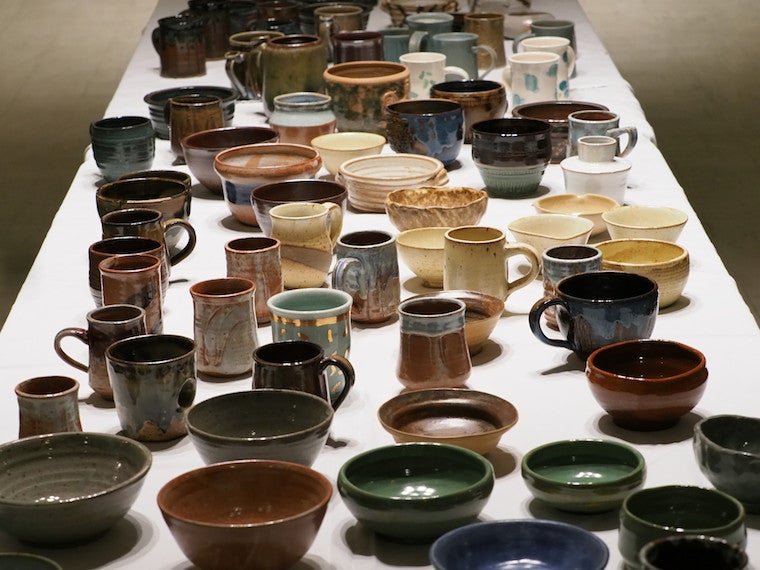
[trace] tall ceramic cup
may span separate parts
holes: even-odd
[[[263,30],[258,31],[245,31],[234,34],[229,37],[230,50],[225,53],[225,71],[233,87],[239,92],[242,99],[255,100],[260,100],[261,78],[252,62],[254,55],[265,43],[269,39],[283,36],[282,32]]]
[[[632,151],[637,142],[638,135],[636,127],[620,127],[620,118],[618,114],[609,111],[595,110],[584,110],[574,112],[567,116],[569,124],[567,153],[568,157],[579,154],[579,147],[578,142],[580,138],[588,136],[607,136],[618,140],[615,155],[619,157],[625,157]],[[628,137],[627,145],[621,149],[620,140],[624,136]]]
[[[504,43],[504,15],[497,13],[477,12],[464,15],[464,20],[463,31],[476,34],[478,37],[478,45],[486,45],[492,48],[496,56],[494,62],[489,62],[488,54],[484,52],[478,52],[478,64],[480,68],[489,68],[489,65],[497,67],[504,67],[506,64],[506,57]]]
[[[362,30],[362,17],[363,9],[361,6],[340,4],[327,4],[314,9],[315,27],[317,34],[328,48],[328,59],[334,62],[334,50],[333,39],[335,35],[341,32]]]
[[[495,67],[497,56],[493,49],[489,45],[478,44],[478,38],[477,34],[465,32],[447,32],[433,35],[429,42],[427,50],[445,54],[449,64],[460,67],[466,71],[471,79],[481,79]],[[483,64],[479,73],[478,54],[484,54],[487,62]]]
[[[255,290],[254,294],[256,319],[259,325],[270,322],[270,315],[267,302],[270,297],[282,291],[283,287],[280,248],[279,240],[268,237],[251,237],[235,239],[225,244],[225,252],[228,277],[240,277],[249,279],[255,283]]]
[[[557,70],[557,100],[566,100],[570,98],[569,88],[570,84],[569,80],[575,70],[575,52],[570,44],[570,40],[566,38],[555,36],[540,36],[527,38],[521,42],[519,52],[548,52],[557,54],[560,58]]]
[[[410,84],[409,99],[428,98],[433,85],[444,81],[448,75],[453,75],[462,80],[470,79],[468,72],[458,67],[446,65],[446,55],[434,52],[413,52],[400,55],[399,61],[410,70]]]
[[[602,266],[602,252],[595,247],[587,245],[564,245],[549,248],[542,253],[542,268],[544,291],[544,297],[550,297],[555,296],[557,283],[563,278],[574,274],[600,270]],[[544,313],[548,324],[553,328],[557,328],[554,308],[549,308]]]
[[[149,169],[153,163],[155,155],[155,133],[149,118],[138,116],[121,116],[104,118],[90,124],[90,137],[94,159],[101,173],[107,181],[112,181],[117,179],[121,176],[137,170]]]
[[[342,211],[339,205],[332,203],[294,202],[275,206],[270,211],[272,226],[271,236],[281,242],[282,272],[284,287],[291,289],[322,286],[331,266],[334,246],[342,229]]]
[[[448,99],[459,103],[464,113],[464,144],[472,143],[472,126],[481,121],[503,117],[507,108],[507,98],[506,91],[503,85],[495,81],[483,80],[469,80],[465,81],[448,81],[436,84],[430,90],[431,97]]]
[[[518,52],[521,42],[525,39],[531,37],[549,36],[558,37],[563,37],[569,40],[571,45],[577,56],[578,50],[576,43],[575,29],[574,22],[569,20],[553,19],[537,20],[530,23],[530,30],[513,38],[512,48],[514,52]]]
[[[103,305],[128,304],[139,306],[145,310],[146,329],[150,333],[161,333],[163,329],[163,303],[161,285],[161,263],[158,257],[146,254],[137,254],[105,258],[98,266],[100,271]]]
[[[19,438],[52,433],[82,431],[78,406],[78,382],[71,378],[60,376],[46,376],[33,378],[19,383],[15,388],[19,411]]]
[[[108,400],[113,400],[113,392],[110,385],[105,360],[105,352],[108,346],[121,339],[146,334],[145,315],[144,309],[133,305],[111,305],[90,311],[86,317],[88,329],[73,327],[63,329],[57,333],[54,339],[54,348],[59,357],[72,366],[88,373],[90,387],[102,397]],[[89,347],[89,357],[88,364],[82,363],[68,355],[62,347],[62,340],[67,337],[76,338]]]
[[[462,289],[479,291],[505,300],[509,294],[533,281],[538,274],[540,267],[540,258],[538,252],[528,244],[520,243],[507,243],[504,232],[496,228],[476,226],[469,226],[450,229],[445,235],[444,254],[444,290]],[[509,279],[508,259],[518,255],[524,256],[530,267],[528,272],[513,280]]]
[[[184,163],[184,151],[181,145],[182,139],[191,134],[198,132],[218,128],[225,127],[222,104],[222,100],[218,97],[210,95],[190,94],[170,98],[165,109],[167,123],[169,127],[171,149],[180,163]]]
[[[206,73],[206,60],[203,18],[193,15],[167,16],[158,20],[158,27],[153,30],[151,38],[154,47],[160,58],[160,74],[164,77],[176,78],[202,75]]]
[[[408,28],[412,33],[410,37],[407,51],[425,51],[429,50],[429,41],[435,34],[453,32],[454,18],[452,14],[444,12],[429,12],[409,15],[406,19],[406,24]]]
[[[508,65],[504,69],[503,77],[509,95],[510,109],[527,103],[558,100],[558,70],[560,62],[560,56],[554,53],[546,52],[523,52],[508,56]]]

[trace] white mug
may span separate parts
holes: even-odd
[[[504,79],[510,98],[511,108],[527,103],[557,100],[557,76],[560,58],[557,54],[546,52],[523,52],[508,56],[508,64],[504,71]]]
[[[527,38],[521,41],[518,48],[519,52],[548,52],[557,54],[560,58],[557,74],[557,98],[560,100],[566,100],[570,98],[569,93],[569,78],[574,74],[576,61],[575,52],[571,46],[570,40],[566,38],[557,36],[536,36]]]
[[[453,75],[462,80],[470,79],[469,74],[462,68],[455,66],[446,66],[446,54],[434,52],[410,52],[400,56],[398,60],[410,70],[410,80],[409,99],[430,98],[430,89],[435,84],[447,81],[447,75]]]

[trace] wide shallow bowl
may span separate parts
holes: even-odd
[[[563,214],[538,214],[519,218],[511,222],[508,226],[516,241],[531,245],[541,254],[547,249],[561,245],[582,245],[586,244],[593,228],[593,222],[585,218]]]
[[[533,206],[539,214],[561,214],[579,216],[590,220],[594,223],[590,236],[598,235],[606,230],[606,225],[601,215],[607,211],[619,206],[618,202],[611,198],[597,194],[557,194],[543,197],[534,202]]]
[[[668,241],[645,239],[616,239],[594,244],[602,253],[602,269],[634,273],[648,277],[657,283],[659,294],[659,308],[669,307],[680,298],[688,279],[690,270],[690,259],[687,250],[681,246]]]
[[[406,392],[392,398],[381,405],[378,411],[378,417],[384,429],[389,432],[397,443],[413,442],[417,441],[443,443],[463,447],[480,454],[486,454],[496,448],[503,434],[518,421],[518,412],[510,402],[488,393],[465,389],[436,388]]]
[[[385,212],[385,200],[389,192],[402,188],[413,188],[435,186],[444,186],[448,181],[448,175],[442,162],[434,158],[412,154],[393,154],[361,157],[349,160],[341,164],[336,180],[346,186],[350,203],[356,210],[367,212]]]
[[[397,251],[402,260],[412,272],[420,278],[426,287],[435,288],[443,288],[443,274],[445,233],[452,228],[442,227],[420,228],[403,231],[396,238]]]
[[[7,570],[62,570],[62,567],[54,561],[48,558],[32,554],[17,552],[8,552],[4,553],[0,553],[0,568]]]
[[[233,88],[218,86],[183,86],[179,87],[173,87],[148,93],[143,98],[144,102],[148,104],[150,119],[157,136],[163,139],[169,139],[169,131],[165,116],[165,108],[170,98],[187,95],[198,95],[215,96],[221,98],[225,126],[230,126],[234,117],[235,103],[239,96],[239,92]]]
[[[198,132],[189,135],[182,139],[181,144],[187,165],[192,173],[200,182],[204,186],[216,194],[222,195],[222,181],[214,169],[214,159],[218,153],[229,148],[253,144],[277,142],[278,138],[277,132],[273,129],[264,127],[244,126],[212,129]]]
[[[522,478],[535,498],[563,511],[590,513],[602,512],[618,508],[629,494],[643,486],[646,474],[645,459],[636,449],[624,444],[607,440],[564,440],[541,445],[524,455],[521,466]]]
[[[321,160],[317,151],[311,147],[302,145],[278,143],[262,143],[231,148],[217,154],[214,160],[214,169],[222,180],[224,197],[232,215],[239,221],[247,225],[257,225],[256,217],[251,204],[251,193],[253,189],[263,184],[279,182],[296,179],[313,178],[321,167]]]
[[[592,394],[602,408],[609,413],[615,423],[624,428],[642,431],[664,429],[674,425],[699,402],[704,391],[708,375],[705,356],[695,348],[674,341],[647,339],[626,341],[605,346],[591,353],[586,362],[586,374]]]
[[[633,569],[639,569],[639,552],[648,542],[668,536],[702,534],[725,539],[744,548],[746,544],[745,514],[742,505],[735,499],[719,491],[692,486],[683,486],[673,485],[645,489],[634,492],[625,499],[621,507],[618,540],[619,549],[626,563]]]
[[[474,521],[487,502],[494,485],[494,477],[492,465],[480,455],[463,448],[444,444],[416,442],[380,447],[360,454],[347,461],[341,468],[338,477],[338,488],[344,502],[353,515],[364,525],[375,532],[396,541],[407,542],[429,541],[455,528]]]
[[[695,535],[671,536],[654,540],[643,547],[639,553],[639,561],[643,570],[678,570],[702,568],[712,570],[747,570],[749,561],[747,554],[742,548],[723,539],[697,534]]]
[[[434,542],[430,550],[431,563],[436,570],[482,570],[513,569],[569,570],[604,570],[609,557],[609,551],[605,543],[593,533],[579,527],[560,522],[536,519],[492,521],[471,524],[449,532]]]
[[[758,484],[758,473],[760,473],[760,418],[735,415],[717,415],[704,418],[695,425],[693,443],[696,459],[702,472],[716,488],[738,499],[744,506],[747,511],[755,513],[760,512],[760,484]]]
[[[201,570],[256,570],[263,569],[276,570],[289,568],[305,555],[319,530],[332,494],[332,485],[325,476],[305,466],[287,462],[259,460],[247,460],[215,464],[187,472],[166,483],[158,493],[157,501],[165,521],[178,545],[187,558]]]
[[[30,437],[0,445],[0,463],[3,475],[0,481],[0,528],[22,541],[45,545],[64,545],[91,539],[103,533],[124,517],[136,499],[152,462],[151,452],[143,445],[126,437],[101,433],[71,432]]]
[[[379,134],[366,132],[336,132],[318,136],[312,139],[311,144],[320,154],[324,166],[332,176],[337,174],[341,165],[348,160],[361,157],[380,154],[386,142],[385,137]]]
[[[258,389],[250,391],[230,393],[210,398],[193,406],[187,413],[188,432],[193,443],[206,464],[242,459],[270,459],[288,461],[308,466],[312,465],[327,439],[333,416],[333,409],[325,400],[308,393],[291,390]]]
[[[467,187],[422,187],[420,188],[407,188],[395,190],[388,194],[385,201],[385,208],[390,220],[399,231],[423,227],[454,227],[476,225],[484,215],[488,200],[488,192]]]
[[[633,238],[653,239],[674,242],[678,239],[688,219],[687,213],[677,209],[660,206],[621,206],[604,213],[602,217],[607,227],[610,237],[614,239]]]

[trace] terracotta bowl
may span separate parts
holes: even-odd
[[[445,234],[451,228],[443,227],[439,228],[418,228],[404,231],[396,236],[397,251],[402,260],[412,272],[420,278],[426,287],[439,289],[443,287],[443,273]]]
[[[699,351],[687,345],[672,341],[647,339],[626,341],[605,346],[591,353],[586,364],[586,374],[592,394],[603,409],[609,413],[615,423],[623,428],[644,431],[664,429],[674,425],[700,401],[708,375],[705,356]]]
[[[602,217],[612,239],[637,238],[652,239],[675,242],[679,236],[688,219],[687,214],[679,209],[657,206],[622,206],[604,213]]]
[[[257,460],[248,460],[215,464],[184,473],[165,484],[158,493],[157,501],[165,521],[180,549],[191,562],[204,570],[257,570],[261,568],[276,570],[289,568],[304,556],[310,547],[322,523],[332,492],[332,485],[326,477],[308,467],[288,462]]]
[[[387,401],[378,409],[378,417],[384,429],[389,432],[397,443],[420,441],[442,443],[463,447],[480,454],[486,454],[496,448],[503,434],[518,421],[518,412],[510,402],[490,394],[466,389],[437,388],[406,392]]]
[[[603,270],[622,271],[642,275],[651,279],[657,283],[659,292],[659,307],[663,308],[671,305],[679,299],[684,289],[689,276],[690,268],[690,259],[687,250],[681,246],[671,242],[648,239],[618,239],[602,242],[595,245],[602,253],[602,266]]]
[[[251,203],[251,190],[264,184],[296,179],[313,178],[321,167],[321,160],[317,151],[309,146],[280,143],[262,143],[231,148],[217,154],[214,160],[214,168],[222,181],[225,200],[233,216],[243,224],[255,226],[257,222]]]
[[[463,448],[444,444],[417,442],[375,448],[355,456],[342,466],[338,475],[338,490],[349,511],[367,528],[389,539],[405,542],[419,542],[432,540],[452,529],[474,521],[488,501],[494,484],[493,469],[490,462],[480,455]]]
[[[71,432],[30,437],[13,441],[0,446],[0,462],[3,467],[3,476],[0,482],[0,528],[21,541],[48,546],[58,546],[82,542],[100,535],[122,519],[136,500],[152,462],[151,452],[143,445],[125,437],[101,433]]]
[[[222,182],[214,169],[214,159],[218,153],[229,148],[253,144],[278,142],[278,135],[274,129],[262,127],[243,126],[239,127],[227,127],[202,131],[189,135],[182,139],[181,144],[187,165],[194,176],[198,179],[201,184],[216,194],[222,195]]]
[[[230,126],[234,117],[235,103],[239,96],[239,92],[233,88],[218,86],[180,86],[154,91],[144,96],[143,100],[148,105],[151,122],[158,138],[169,139],[169,131],[165,116],[165,107],[170,98],[179,96],[196,94],[216,96],[222,99],[222,104],[225,126]]]
[[[342,163],[355,158],[380,154],[386,142],[385,137],[377,133],[359,132],[337,132],[318,136],[311,140],[311,144],[319,153],[325,167],[333,177],[337,174]]]
[[[423,227],[454,227],[476,225],[484,215],[488,200],[488,192],[467,187],[422,187],[420,188],[407,188],[395,190],[388,194],[385,201],[385,208],[390,220],[399,231]]]
[[[579,216],[590,220],[594,223],[590,236],[598,235],[606,230],[606,225],[602,217],[603,213],[619,206],[618,202],[606,196],[597,194],[558,194],[542,197],[534,202],[533,206],[538,214],[561,214]]]
[[[516,219],[509,224],[508,228],[518,242],[526,243],[534,247],[540,255],[548,248],[563,245],[582,245],[586,244],[593,228],[593,222],[585,218],[563,214],[537,214]]]

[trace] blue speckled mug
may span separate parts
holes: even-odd
[[[422,154],[439,160],[447,165],[456,160],[464,142],[464,113],[461,105],[457,102],[443,99],[418,99],[402,101],[387,106],[386,137],[392,150],[398,153]]]
[[[508,63],[503,72],[503,77],[509,96],[510,109],[528,103],[558,100],[558,79],[560,56],[553,53],[532,51],[513,54],[508,57]]]

